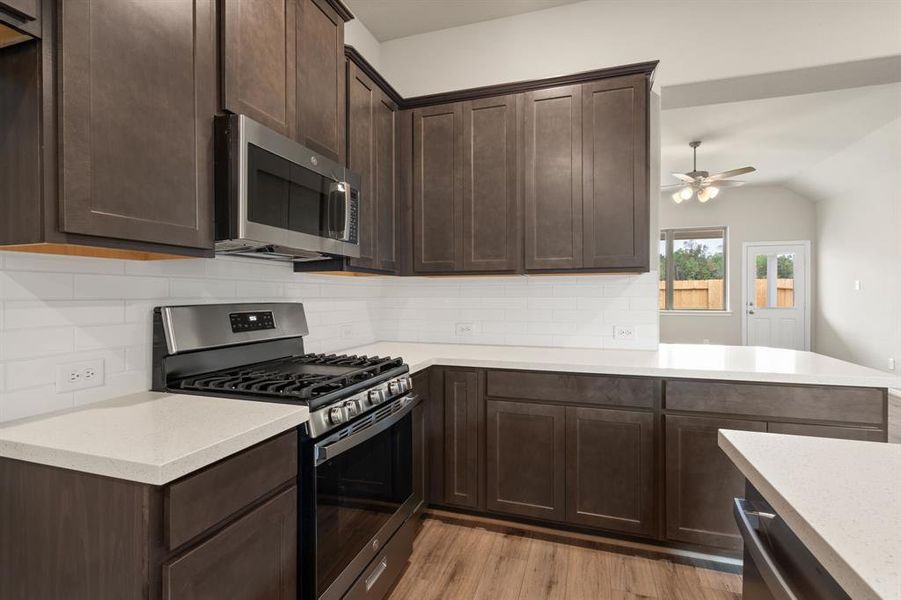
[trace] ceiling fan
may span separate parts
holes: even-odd
[[[688,144],[693,149],[694,157],[693,170],[687,173],[674,173],[672,175],[683,182],[663,187],[662,190],[677,190],[672,195],[673,201],[677,204],[690,199],[696,194],[699,202],[704,203],[718,195],[720,189],[724,187],[737,187],[742,185],[746,182],[731,180],[729,178],[756,171],[754,167],[749,166],[730,170],[711,175],[706,171],[698,171],[697,166],[697,148],[701,145],[701,141],[693,141]]]

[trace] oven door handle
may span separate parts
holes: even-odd
[[[371,426],[349,436],[329,444],[315,446],[315,465],[317,466],[368,440],[390,428],[409,414],[417,403],[419,397],[411,394],[407,403],[400,409],[384,419],[375,423]]]

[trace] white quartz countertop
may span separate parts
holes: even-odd
[[[0,424],[0,456],[154,485],[162,485],[306,422],[310,413],[305,406],[156,392],[142,392],[61,412]]]
[[[740,431],[719,430],[719,445],[823,566],[853,599],[901,598],[901,452],[901,445]]]
[[[901,386],[901,378],[891,374],[810,352],[758,347],[678,344],[661,344],[657,351],[444,344],[395,342],[380,342],[350,349],[347,353],[401,357],[408,363],[412,373],[434,365],[515,369],[686,378],[888,388]]]

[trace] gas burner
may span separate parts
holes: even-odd
[[[306,354],[183,378],[172,386],[184,391],[246,394],[274,399],[305,401],[313,400],[374,378],[389,370],[404,365],[401,359],[347,355]]]

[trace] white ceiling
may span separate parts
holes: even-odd
[[[363,22],[368,30],[381,42],[427,32],[433,31],[540,10],[577,2],[582,0],[344,0],[356,18]]]
[[[757,172],[737,178],[752,184],[776,183],[785,182],[901,116],[901,84],[890,84],[791,96],[666,110],[661,112],[661,185],[669,185],[677,182],[669,173],[691,171],[692,157],[688,142],[696,139],[703,142],[698,151],[698,168],[713,173],[749,165],[757,168]]]

